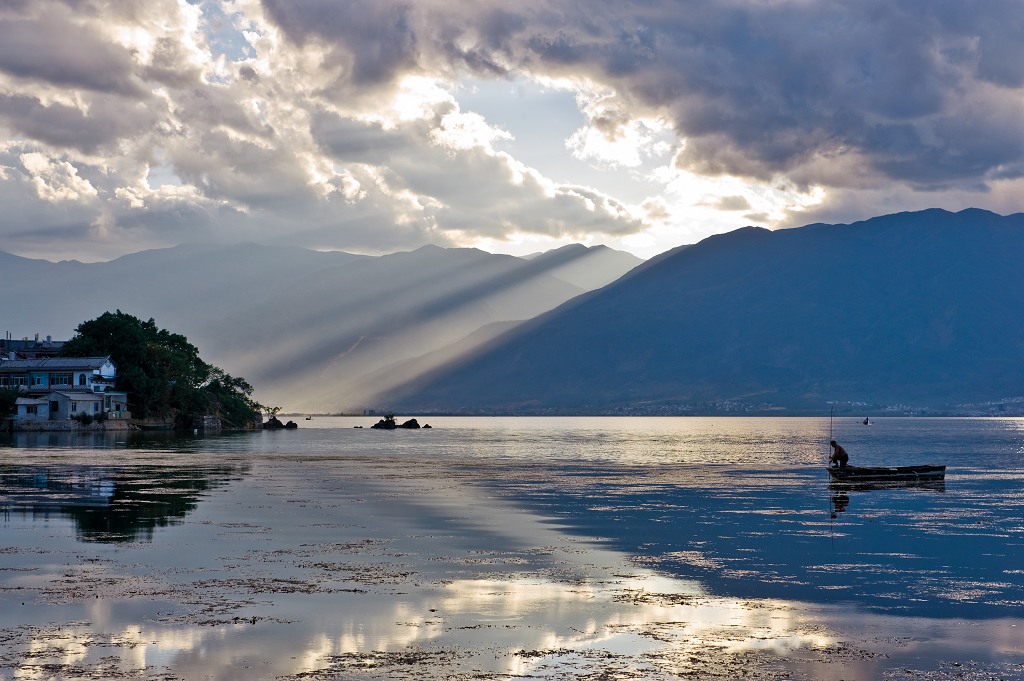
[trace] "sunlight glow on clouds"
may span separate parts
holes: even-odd
[[[1024,210],[1024,121],[1019,114],[1024,88],[1017,2],[995,0],[976,10],[952,3],[900,6],[880,1],[693,4],[561,0],[512,6],[479,0],[453,7],[436,0],[415,3],[269,0],[37,0],[0,5],[0,192],[8,217],[0,226],[0,249],[36,257],[98,259],[186,240],[247,240],[372,253],[414,248],[425,243],[486,246],[504,252],[569,242],[604,243],[646,256],[750,223],[782,228],[819,220],[850,221],[893,211],[978,206],[1005,213]],[[489,106],[478,110],[466,103],[484,101],[465,84],[504,83],[487,91]],[[570,96],[568,111],[542,90]]]
[[[96,189],[86,180],[78,176],[78,170],[67,161],[55,161],[38,152],[32,152],[20,155],[22,164],[31,177],[33,185],[39,198],[50,202],[83,200],[97,195]]]
[[[444,145],[456,150],[465,150],[475,147],[480,147],[493,152],[493,143],[500,141],[510,141],[514,138],[508,133],[488,125],[483,117],[478,114],[470,113],[453,112],[443,116],[439,127],[432,131],[431,136],[436,143]]]
[[[391,98],[384,109],[363,112],[357,119],[379,123],[387,130],[393,129],[402,123],[433,118],[442,105],[453,104],[454,100],[446,89],[435,79],[416,76],[410,76],[400,80]]]
[[[658,122],[646,120],[631,120],[617,125],[611,130],[603,130],[593,125],[582,128],[567,140],[566,145],[578,159],[613,167],[635,168],[641,165],[645,157],[662,156],[670,151],[670,145],[664,141],[659,141],[658,137],[663,128]]]
[[[647,158],[660,158],[672,153],[671,126],[664,120],[644,115],[640,112],[631,112],[613,91],[592,83],[584,83],[576,89],[576,99],[579,107],[589,122],[566,140],[566,147],[578,158],[601,166],[629,168],[638,168]]]

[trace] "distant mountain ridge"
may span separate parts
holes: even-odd
[[[884,216],[848,225],[815,224],[777,232],[749,226],[655,258],[608,286],[579,297],[500,336],[478,350],[388,395],[388,405],[403,411],[490,413],[711,413],[726,411],[777,413],[821,412],[829,402],[931,409],[1024,396],[1024,214],[1005,216],[975,209],[954,213],[937,209]]]
[[[548,251],[523,257],[535,266],[586,291],[602,287],[610,283],[626,272],[641,264],[642,260],[628,253],[618,251],[602,245],[587,247],[580,244],[572,244]]]
[[[429,369],[429,357],[495,323],[509,324],[529,319],[587,290],[552,273],[559,268],[590,267],[599,280],[612,281],[642,260],[610,249],[570,249],[552,261],[491,254],[474,249],[450,249],[428,246],[414,251],[375,257],[295,248],[268,247],[250,243],[229,245],[192,244],[140,252],[102,263],[48,262],[0,253],[0,330],[18,338],[36,333],[67,340],[78,324],[117,308],[146,320],[152,316],[161,327],[186,335],[208,361],[253,383],[259,401],[295,411],[327,412],[352,409],[372,403],[376,393],[408,378],[389,366],[404,365],[406,371]]]

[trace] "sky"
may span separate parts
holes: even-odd
[[[603,244],[645,257],[749,224],[779,229],[817,222],[844,223],[905,210],[982,208],[1005,214],[1024,211],[1024,1],[1018,0],[641,0],[460,0],[0,0],[0,250],[27,257],[100,261],[143,250],[197,242],[251,242],[378,255],[432,244],[522,255],[570,243]]]

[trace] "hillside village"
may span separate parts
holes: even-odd
[[[184,336],[159,328],[152,319],[145,321],[117,310],[81,324],[71,341],[54,341],[52,337],[15,340],[8,336],[0,341],[0,428],[7,431],[142,430],[195,430],[252,429],[261,427],[262,411],[277,411],[251,399],[253,388],[244,378],[233,376],[200,358],[198,350]]]
[[[9,428],[13,430],[54,430],[69,429],[95,422],[111,429],[128,429],[131,424],[131,416],[127,406],[127,392],[115,390],[117,368],[109,356],[68,358],[57,356],[64,344],[49,337],[42,341],[37,337],[33,340],[0,339],[0,389],[17,388],[19,392]]]

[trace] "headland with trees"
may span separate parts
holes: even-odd
[[[118,310],[79,324],[74,336],[64,344],[60,352],[61,357],[109,357],[116,367],[115,389],[127,392],[128,408],[135,423],[157,423],[178,429],[192,429],[197,422],[214,423],[222,429],[260,429],[263,413],[277,411],[255,401],[252,396],[254,389],[244,378],[232,376],[222,369],[202,360],[196,347],[184,336],[158,327],[153,318],[146,321]],[[15,414],[19,388],[0,389],[0,419]]]

